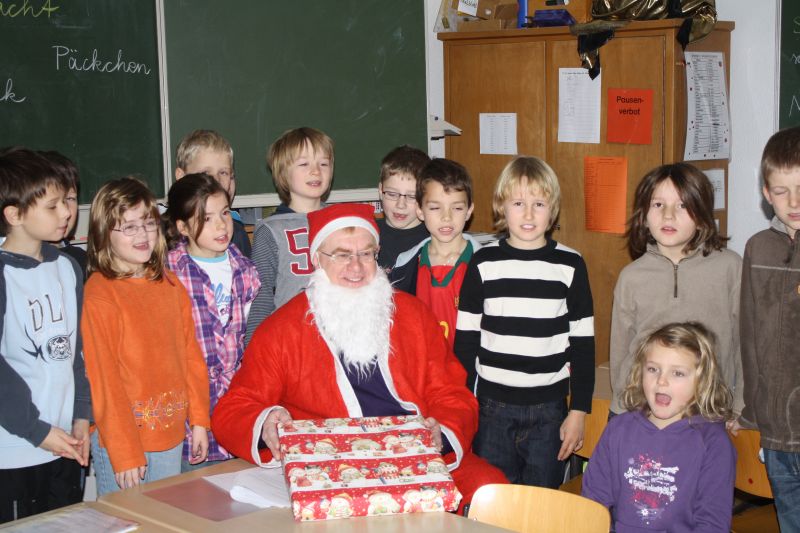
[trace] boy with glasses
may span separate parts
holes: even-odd
[[[377,220],[381,236],[381,246],[378,257],[378,263],[386,272],[390,272],[399,254],[414,247],[430,235],[425,226],[417,216],[416,185],[419,174],[430,159],[423,151],[407,145],[403,145],[392,150],[383,159],[381,165],[379,191],[384,217]]]

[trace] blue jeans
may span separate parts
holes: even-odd
[[[780,528],[782,532],[800,532],[800,453],[783,452],[764,448],[765,463],[776,506]]]
[[[511,483],[558,488],[563,481],[566,463],[557,459],[561,445],[560,428],[567,414],[566,402],[562,400],[533,405],[513,405],[486,398],[479,398],[480,412],[478,431],[473,442],[473,449],[476,454],[503,471]]]
[[[183,441],[171,449],[155,452],[144,452],[147,466],[144,483],[151,482],[181,473],[181,461]],[[115,479],[115,474],[106,449],[99,445],[98,431],[94,431],[91,437],[91,444],[92,460],[95,470],[98,496],[121,490]]]

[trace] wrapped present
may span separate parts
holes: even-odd
[[[312,420],[296,420],[278,426],[285,478],[290,492],[295,520],[302,521],[404,513],[457,510],[461,497],[443,459],[433,446],[432,435],[420,416],[397,416]]]

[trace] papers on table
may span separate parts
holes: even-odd
[[[266,468],[255,467],[235,472],[204,477],[204,479],[229,492],[231,498],[237,501],[254,505],[261,508],[272,507],[290,507],[289,494],[281,468]]]
[[[100,531],[112,533],[123,533],[136,530],[140,524],[136,522],[116,517],[88,507],[81,507],[67,509],[48,516],[28,521],[18,525],[11,525],[3,530],[4,532],[25,533],[72,533],[76,531]]]

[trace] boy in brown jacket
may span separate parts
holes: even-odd
[[[763,195],[772,206],[775,214],[770,228],[751,237],[746,246],[743,262],[741,292],[741,345],[743,365],[745,407],[740,418],[743,427],[756,427],[761,433],[761,443],[782,531],[800,531],[800,326],[800,250],[797,233],[800,228],[800,127],[780,130],[769,139],[762,154],[761,174],[764,181]]]

